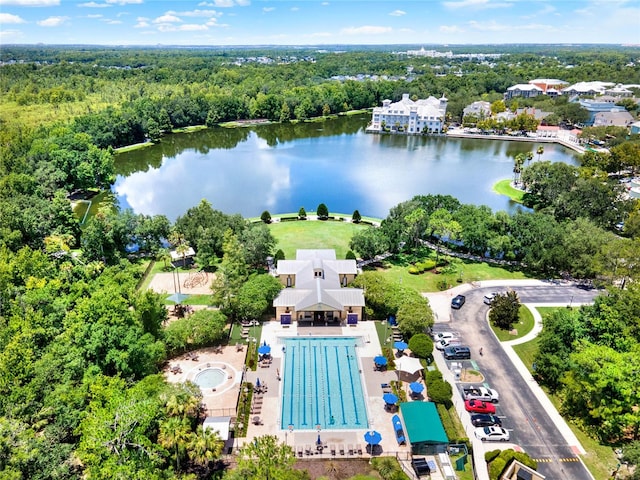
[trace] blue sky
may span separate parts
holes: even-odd
[[[0,43],[17,43],[132,45],[266,45],[377,44],[471,44],[504,43],[587,43],[640,44],[640,0],[408,0],[389,1],[367,0],[299,0],[295,1],[265,0],[92,0],[78,1],[56,0],[0,0]]]

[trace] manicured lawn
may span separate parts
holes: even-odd
[[[511,186],[511,179],[506,179],[498,182],[493,186],[493,191],[501,195],[504,195],[508,197],[512,200],[519,203],[523,202],[524,191],[516,189]]]
[[[531,373],[533,374],[533,368],[534,358],[538,351],[538,339],[536,338],[528,342],[513,346],[513,348],[516,353],[521,359]]]
[[[337,259],[344,259],[349,248],[350,239],[356,232],[369,227],[346,222],[334,221],[289,221],[274,223],[269,225],[272,233],[277,240],[276,249],[282,249],[286,259],[295,259],[296,249],[335,249]]]
[[[433,292],[447,289],[458,285],[459,274],[436,274],[431,271],[417,275],[413,275],[408,272],[408,266],[397,262],[391,261],[386,264],[384,269],[379,269],[379,271],[408,287],[412,288],[420,292]],[[494,279],[523,279],[528,277],[522,271],[513,271],[500,267],[490,265],[486,263],[463,262],[461,267],[462,271],[462,282],[469,282]],[[442,284],[446,282],[446,288],[441,288]]]
[[[534,317],[530,310],[526,307],[521,305],[519,312],[519,321],[512,327],[517,330],[517,334],[513,335],[508,331],[496,327],[492,325],[490,326],[500,341],[505,341],[514,340],[524,336],[531,331],[534,326]]]

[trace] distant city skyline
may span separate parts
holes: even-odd
[[[88,0],[78,1],[56,0],[0,0],[0,44],[11,44],[174,45],[327,45],[335,44],[376,45],[410,44],[417,45],[534,43],[539,44],[569,44],[589,43],[640,45],[640,0],[401,0],[397,1],[357,0],[299,1],[259,0]]]

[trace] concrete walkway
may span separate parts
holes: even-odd
[[[587,453],[571,429],[513,349],[514,345],[525,343],[537,337],[543,327],[541,315],[535,308],[539,306],[550,307],[555,307],[559,306],[566,307],[566,303],[559,304],[555,303],[538,303],[534,304],[525,304],[534,315],[534,327],[529,333],[518,339],[500,343],[505,352],[522,377],[528,384],[532,392],[552,419],[567,443],[576,454],[583,455]],[[549,284],[540,280],[530,280],[498,280],[475,282],[471,284],[463,284],[446,291],[423,294],[429,301],[434,314],[436,323],[446,323],[451,321],[451,299],[455,296],[477,288],[498,287],[545,286]],[[468,418],[468,414],[464,409],[464,403],[454,401],[459,415],[463,419]],[[446,367],[446,362],[436,362],[446,378],[451,382],[454,376],[445,374],[450,373]],[[436,360],[440,360],[440,356],[436,356]],[[484,477],[481,473],[478,478]]]

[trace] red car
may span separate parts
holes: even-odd
[[[473,399],[465,401],[465,409],[470,412],[478,413],[495,414],[496,410],[495,406],[491,403]]]

